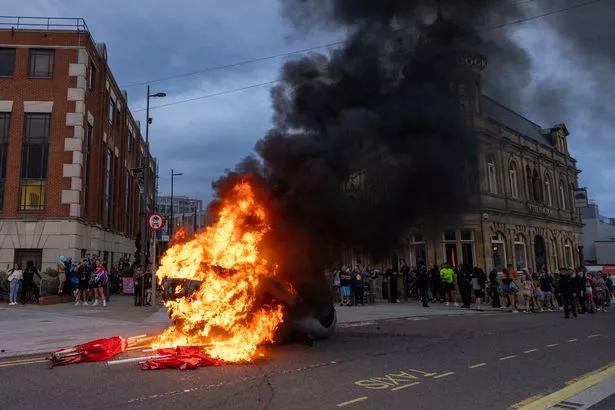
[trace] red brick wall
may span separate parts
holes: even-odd
[[[17,46],[13,78],[0,78],[0,100],[13,100],[9,138],[7,176],[4,203],[4,209],[0,211],[0,218],[69,217],[70,205],[61,205],[61,190],[71,188],[71,178],[63,178],[63,164],[72,164],[72,152],[64,152],[64,139],[74,135],[74,128],[66,126],[66,113],[74,112],[76,103],[67,101],[68,88],[77,87],[77,77],[69,77],[69,64],[78,63],[78,49],[65,47],[85,46],[90,57],[87,66],[86,81],[89,75],[91,61],[96,67],[95,89],[91,91],[86,87],[84,127],[81,208],[81,218],[93,224],[103,225],[106,154],[112,140],[119,151],[119,158],[113,155],[112,204],[112,214],[105,229],[123,233],[134,237],[140,228],[138,190],[135,183],[129,199],[129,207],[125,210],[125,159],[129,168],[139,167],[141,136],[127,108],[127,104],[104,59],[97,52],[94,44],[86,33],[68,32],[20,31],[0,30],[0,44]],[[24,101],[53,101],[49,146],[48,185],[44,212],[18,212],[21,161],[24,123]],[[54,74],[52,79],[28,79],[29,51],[28,47],[55,46]],[[88,193],[88,209],[85,209],[85,170],[88,111],[94,116],[94,124],[90,163],[90,181]],[[121,106],[120,116],[110,125],[108,117],[109,93],[106,88],[107,79]],[[135,139],[131,153],[126,152],[128,132],[127,121],[133,122]],[[153,178],[150,178],[150,190],[153,189]],[[103,141],[103,133],[107,133],[107,141]],[[126,225],[124,214],[130,215]]]

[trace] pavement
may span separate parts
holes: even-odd
[[[561,312],[530,314],[501,312],[482,313],[439,306],[427,309],[405,304],[395,305],[378,304],[374,306],[339,308],[341,325],[332,339],[305,345],[268,346],[263,348],[264,358],[252,364],[204,368],[185,372],[174,370],[143,371],[135,364],[109,366],[103,363],[81,364],[50,369],[41,356],[0,360],[0,396],[3,409],[67,409],[270,409],[457,409],[583,409],[602,410],[615,408],[615,333],[613,312],[587,315],[565,321]],[[402,310],[418,314],[392,318],[386,315],[402,315]],[[139,319],[133,314],[133,322],[144,322],[153,316]]]
[[[135,307],[133,296],[113,296],[107,307],[75,306],[71,303],[41,306],[35,305],[20,305],[16,306],[0,305],[0,322],[12,331],[0,333],[0,358],[23,355],[48,353],[63,347],[84,343],[99,338],[113,336],[127,337],[144,334],[152,335],[159,333],[170,325],[165,308]],[[478,312],[437,305],[428,309],[423,308],[416,302],[392,304],[379,301],[373,305],[337,308],[339,324],[399,318],[446,315],[477,314]]]

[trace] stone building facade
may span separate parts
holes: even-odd
[[[476,162],[476,178],[470,178],[470,195],[475,196],[473,210],[461,215],[456,226],[445,227],[437,234],[429,234],[420,226],[411,228],[399,249],[392,250],[390,263],[394,269],[404,263],[414,267],[449,262],[455,265],[464,264],[480,267],[488,271],[494,268],[500,271],[509,264],[522,268],[555,270],[561,267],[575,267],[580,265],[579,250],[581,243],[581,214],[574,206],[573,193],[578,186],[578,169],[568,150],[569,132],[564,124],[557,124],[544,128],[483,94],[482,71],[488,68],[487,58],[472,50],[460,48],[446,50],[436,56],[438,64],[449,64],[448,80],[452,96],[458,100],[477,141]],[[416,49],[437,49],[437,36],[450,30],[451,24],[440,17],[423,32]],[[343,259],[348,263],[366,265],[370,262],[358,252],[348,251]]]
[[[56,21],[14,18],[0,27],[0,271],[13,262],[23,263],[31,258],[39,268],[55,267],[58,256],[63,255],[77,259],[87,254],[101,255],[108,263],[134,253],[136,237],[140,228],[140,172],[147,163],[151,173],[155,173],[155,161],[146,151],[139,124],[128,109],[127,93],[119,88],[107,63],[107,50],[104,44],[94,42],[83,20],[60,19]],[[153,204],[154,183],[147,188]]]

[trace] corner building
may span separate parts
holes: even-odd
[[[428,237],[422,226],[410,228],[405,248],[393,250],[390,264],[397,269],[404,262],[413,267],[449,262],[453,265],[464,264],[481,267],[488,272],[494,268],[500,271],[511,263],[518,269],[529,268],[535,271],[544,268],[552,272],[560,267],[575,267],[580,265],[579,250],[581,243],[581,216],[579,210],[574,208],[573,192],[578,186],[578,169],[568,150],[569,133],[564,123],[546,127],[540,126],[493,99],[483,94],[481,72],[488,67],[487,58],[462,45],[456,45],[454,49],[438,48],[437,40],[451,31],[451,24],[440,17],[423,32],[417,46],[417,50],[439,50],[433,59],[439,64],[447,64],[449,87],[452,97],[457,99],[477,140],[477,147],[475,168],[477,177],[470,181],[473,210],[462,215],[458,225],[446,227],[438,237]],[[370,263],[361,258],[361,252],[351,250],[344,256],[347,263]]]
[[[0,139],[0,269],[14,262],[22,263],[32,258],[39,268],[55,267],[57,258],[62,254],[76,259],[88,254],[98,254],[110,263],[135,252],[135,240],[140,228],[141,191],[140,178],[144,166],[149,166],[152,176],[156,168],[154,159],[147,155],[139,124],[128,110],[127,93],[119,89],[107,63],[107,49],[104,43],[95,43],[84,21],[80,19],[43,19],[23,18],[0,18]],[[153,204],[154,183],[146,188]]]

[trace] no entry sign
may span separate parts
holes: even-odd
[[[159,213],[151,213],[148,218],[148,224],[151,230],[152,230],[156,231],[161,229],[164,225],[164,220],[163,216]]]

